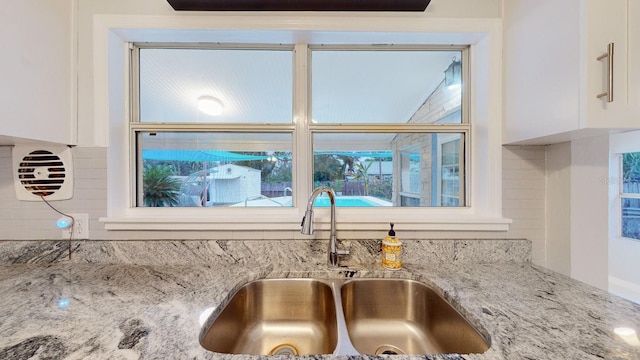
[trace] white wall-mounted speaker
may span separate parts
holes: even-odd
[[[71,148],[62,145],[58,146],[35,146],[15,145],[12,150],[12,156],[14,168],[14,182],[17,199],[24,201],[41,201],[43,197],[48,201],[71,199],[73,195],[73,169]]]

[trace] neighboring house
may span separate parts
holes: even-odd
[[[460,172],[464,170],[464,165],[459,162],[460,134],[453,134],[434,134],[430,137],[418,136],[414,134],[400,134],[392,141],[393,157],[400,160],[397,164],[396,172],[401,175],[394,177],[393,194],[394,206],[461,206],[463,195],[460,191],[464,186]],[[412,123],[461,123],[461,94],[459,89],[446,87],[444,80],[407,122]]]

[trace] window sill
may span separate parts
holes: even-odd
[[[146,217],[108,217],[99,219],[105,224],[105,230],[118,231],[118,230],[181,231],[300,231],[300,221],[285,221],[281,219],[275,219],[263,218],[253,221],[225,219],[225,221],[212,221],[211,217],[200,217],[180,218],[164,216],[158,216]],[[393,220],[397,228],[401,228],[406,231],[495,231],[500,232],[509,230],[511,219],[503,218],[490,218],[459,217],[455,218],[424,220],[424,219],[413,219]],[[336,225],[338,231],[367,231],[388,230],[389,219],[374,219],[364,220],[352,219],[348,221],[338,221]],[[317,216],[314,226],[317,230],[330,230],[330,218]]]

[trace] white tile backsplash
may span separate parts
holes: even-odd
[[[544,146],[505,146],[503,150],[503,215],[508,218],[512,218],[513,222],[508,232],[463,232],[431,231],[427,232],[411,231],[403,234],[404,239],[490,239],[527,238],[533,242],[533,262],[544,265],[544,235],[545,157],[546,151]],[[73,151],[75,176],[74,194],[72,199],[52,203],[62,211],[70,213],[88,213],[90,218],[90,235],[93,240],[148,239],[223,239],[227,240],[268,239],[309,239],[297,231],[280,231],[276,232],[246,231],[199,232],[195,231],[182,232],[132,231],[106,231],[98,219],[107,215],[107,148],[74,147]],[[0,240],[56,240],[60,238],[60,231],[54,227],[55,220],[60,217],[43,203],[18,201],[14,193],[11,156],[11,147],[0,145],[0,199]],[[357,232],[345,231],[340,233],[340,238],[360,237],[375,238],[382,232],[372,231]]]

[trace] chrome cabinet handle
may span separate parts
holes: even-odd
[[[598,62],[608,57],[608,91],[602,93],[597,95],[597,98],[602,98],[606,96],[609,103],[613,102],[613,89],[614,79],[613,75],[614,67],[614,59],[613,61],[614,53],[614,43],[608,43],[607,53],[602,55],[597,58]]]

